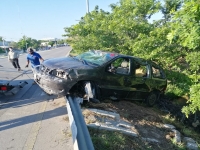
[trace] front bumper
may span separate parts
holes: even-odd
[[[33,69],[34,79],[34,81],[47,93],[51,95],[55,95],[62,96],[68,95],[67,94],[69,90],[71,88],[67,86],[68,84],[66,79],[59,78],[55,76],[53,76],[49,74],[45,74],[40,72],[39,67],[40,66],[38,66]]]

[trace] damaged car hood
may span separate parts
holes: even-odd
[[[61,58],[55,58],[47,60],[45,60],[42,64],[49,68],[54,69],[59,69],[57,68],[64,70],[72,68],[94,68],[91,66],[86,65],[83,61],[76,59],[72,57],[63,57]]]

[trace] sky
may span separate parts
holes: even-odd
[[[81,17],[85,16],[87,12],[87,0],[0,0],[0,36],[2,36],[4,40],[9,41],[19,41],[24,35],[31,38],[39,40],[46,38],[59,38],[57,39],[65,38],[61,35],[65,34],[64,27],[69,27],[75,24],[77,24]],[[105,11],[111,11],[110,4],[115,4],[119,2],[119,0],[88,0],[89,4],[89,11],[95,10],[94,9],[97,4],[99,8]]]

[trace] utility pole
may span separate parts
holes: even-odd
[[[86,0],[86,5],[87,13],[89,13],[89,0]]]
[[[25,47],[27,51],[27,45],[26,36],[25,35],[23,36],[25,44],[26,47]],[[24,48],[23,47],[23,52],[25,52]]]
[[[5,40],[2,36],[3,46],[3,47],[7,55],[7,51],[5,47]]]
[[[3,42],[3,46],[5,46],[4,42],[4,38],[2,38]]]

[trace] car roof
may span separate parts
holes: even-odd
[[[123,57],[131,58],[137,61],[137,62],[141,62],[140,63],[145,65],[146,63],[147,65],[147,60],[139,57],[127,55],[121,54],[117,55]]]
[[[127,57],[141,60],[145,60],[145,59],[134,56],[127,55],[118,53],[117,52],[113,52],[102,50],[90,50],[93,51],[100,52],[110,54],[115,54],[117,56]]]
[[[124,57],[131,58],[137,61],[137,62],[141,62],[139,63],[146,65],[149,61],[145,59],[139,57],[133,56],[122,54],[116,52],[112,52],[103,50],[90,50],[92,51],[105,53],[110,55],[114,54],[116,59],[116,57]]]

